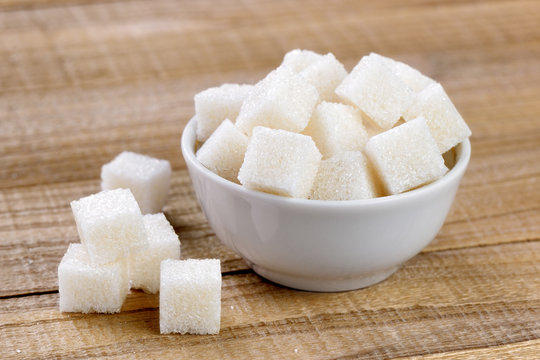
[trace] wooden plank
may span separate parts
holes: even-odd
[[[28,358],[55,356],[65,357],[96,356],[128,357],[134,354],[141,358],[146,357],[183,355],[189,357],[259,358],[272,353],[279,357],[323,358],[338,353],[346,357],[386,358],[419,355],[509,344],[540,338],[540,279],[538,275],[540,260],[540,242],[534,242],[438,252],[418,256],[385,282],[363,290],[331,294],[296,291],[276,286],[252,274],[225,276],[222,293],[222,327],[218,336],[159,335],[157,296],[132,291],[121,313],[116,315],[84,314],[62,314],[58,312],[58,294],[53,294],[0,300],[0,342],[6,345],[0,349],[0,357],[15,356],[17,348],[25,350],[19,354]],[[25,340],[29,333],[32,337],[32,343]]]
[[[0,296],[57,290],[56,268],[69,242],[79,242],[69,205],[70,201],[99,191],[99,181],[88,181],[6,190],[0,190],[3,206],[0,210],[0,257],[4,270],[0,274]],[[481,189],[464,187],[459,193],[448,220],[438,237],[426,248],[424,252],[540,239],[540,212],[538,208],[540,201],[540,192],[534,190],[538,187],[529,177],[486,185]],[[246,269],[246,265],[240,257],[220,243],[209,227],[196,201],[187,172],[183,170],[174,173],[171,194],[164,211],[179,236],[182,246],[182,257],[187,258],[202,258],[215,257],[222,259],[224,272]],[[491,195],[485,196],[487,190]]]
[[[459,191],[451,212],[440,233],[425,251],[438,250],[517,241],[538,240],[540,236],[540,175],[536,175],[514,180],[495,182],[488,181],[482,186],[463,187]]]
[[[255,12],[244,5],[231,5],[232,9],[222,8],[216,14],[179,6],[173,1],[158,1],[152,6],[139,2],[125,2],[120,9],[118,4],[99,4],[82,7],[67,7],[30,11],[0,13],[0,21],[4,53],[17,59],[2,68],[3,93],[24,89],[91,86],[148,79],[161,80],[188,76],[276,67],[284,52],[299,45],[321,51],[332,50],[350,66],[369,50],[383,51],[404,56],[413,54],[415,65],[420,65],[423,70],[444,83],[450,74],[457,73],[452,51],[460,54],[460,62],[468,63],[484,49],[497,48],[517,61],[520,57],[501,44],[515,46],[515,40],[537,42],[539,33],[534,1],[476,3],[472,12],[470,4],[443,5],[438,12],[427,6],[396,7],[389,4],[375,16],[368,16],[352,6],[336,6],[325,11],[324,18],[305,16],[316,11],[321,6],[315,2],[305,2],[300,6],[275,6],[271,3],[261,4]],[[269,24],[278,25],[286,20],[288,24],[274,34]],[[504,37],[493,35],[503,33]],[[314,32],[322,36],[313,36]]]
[[[540,340],[533,340],[523,342],[485,348],[448,352],[446,353],[432,354],[425,356],[417,356],[398,359],[401,360],[415,360],[419,359],[434,360],[450,359],[455,360],[491,360],[496,358],[499,359],[533,359],[537,357],[540,352]]]
[[[4,165],[0,170],[0,187],[10,187],[95,179],[99,174],[100,167],[123,149],[130,149],[169,159],[175,168],[184,167],[184,162],[179,153],[179,137],[184,125],[193,114],[192,95],[199,90],[183,81],[160,84],[145,84],[134,87],[125,86],[114,89],[67,91],[54,91],[45,96],[30,91],[23,98],[12,95],[0,97],[0,114],[3,126],[0,147]],[[460,92],[456,92],[456,102],[468,120],[473,131],[473,156],[470,170],[465,180],[477,183],[485,178],[505,179],[509,176],[525,176],[538,174],[538,162],[532,160],[538,157],[538,144],[540,140],[540,129],[537,115],[540,111],[536,93],[532,91],[520,93],[521,98],[509,97],[510,89],[496,88],[491,91],[488,101],[501,106],[488,106],[479,101],[476,105],[468,103],[459,104]],[[15,107],[16,111],[1,111],[12,107],[20,101],[31,101],[35,107]],[[513,80],[538,84],[540,77],[526,77]],[[467,92],[464,96],[477,97],[486,96],[481,92],[476,93]],[[519,62],[516,67],[527,66],[525,62]],[[65,99],[59,104],[54,104],[57,98]],[[239,81],[232,76],[226,81]],[[493,77],[486,70],[484,77]],[[58,108],[51,113],[53,104]],[[177,90],[183,87],[184,91],[180,94]],[[105,116],[110,111],[114,117]],[[79,100],[87,95],[86,101]],[[73,107],[70,102],[79,104]]]
[[[17,43],[22,56],[17,63],[25,69],[26,85],[70,85],[97,81],[116,82],[124,77],[169,77],[175,73],[190,74],[259,68],[278,63],[284,51],[299,46],[321,51],[332,50],[341,58],[350,57],[357,59],[366,52],[386,50],[392,54],[413,52],[419,49],[429,49],[442,53],[457,49],[497,46],[516,40],[538,40],[538,18],[534,1],[483,2],[474,4],[440,4],[437,10],[430,6],[395,6],[391,3],[380,6],[375,14],[371,14],[368,7],[352,3],[329,7],[321,14],[322,2],[303,2],[298,4],[277,6],[271,2],[261,3],[256,7],[249,7],[244,4],[231,2],[220,7],[220,11],[203,11],[206,1],[197,6],[182,7],[173,1],[160,1],[150,6],[143,2],[103,3],[82,7],[70,6],[31,11],[6,12],[0,29],[9,45]],[[21,82],[21,73],[18,71],[4,75],[7,90]],[[39,54],[45,68],[40,70],[29,67]],[[71,60],[59,69],[54,63],[58,56]],[[26,53],[27,47],[35,47],[36,43],[45,53]],[[139,66],[154,66],[151,72],[139,72]],[[45,28],[35,27],[36,23],[47,24]],[[154,42],[147,42],[148,37],[156,37]],[[45,36],[50,31],[54,37]]]
[[[25,90],[23,97],[17,93],[0,96],[0,114],[3,126],[1,137],[0,153],[3,157],[4,165],[0,171],[0,187],[24,186],[58,182],[95,179],[101,165],[123,149],[130,149],[169,159],[176,168],[183,166],[183,160],[178,153],[178,139],[184,125],[193,113],[192,96],[202,88],[219,82],[217,78],[208,78],[195,85],[194,79],[157,82],[144,82],[135,86],[131,84],[114,87],[107,87],[49,90],[45,96],[41,91]],[[487,67],[481,72],[459,75],[465,62],[455,67],[458,78],[449,78],[449,91],[473,129],[473,165],[479,169],[475,181],[490,177],[502,179],[508,176],[538,174],[537,162],[532,161],[537,155],[540,132],[537,115],[540,110],[534,86],[540,81],[537,59],[539,55],[522,49],[520,53],[512,53],[518,60]],[[229,74],[223,81],[254,81],[263,75],[261,71],[249,76],[236,76]],[[482,49],[485,58],[500,57],[501,49]],[[472,75],[482,87],[462,90]],[[507,74],[509,67],[528,70],[510,79]],[[520,85],[518,92],[506,85],[509,81]],[[509,152],[502,145],[511,146],[521,147]],[[491,160],[505,162],[500,166],[492,166]],[[32,103],[31,107],[21,106],[21,101]],[[454,93],[450,90],[459,86],[461,90]],[[465,181],[475,173],[470,171]],[[485,91],[486,87],[490,89],[489,97]],[[514,121],[508,121],[509,117],[516,117]]]

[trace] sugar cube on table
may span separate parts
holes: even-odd
[[[126,151],[121,153],[114,159],[110,162],[102,166],[101,173],[101,184],[102,190],[110,190],[118,188],[127,188],[131,190],[143,214],[150,213],[156,213],[161,211],[166,201],[170,184],[171,170],[170,163],[166,160],[162,160],[144,155]]]
[[[407,110],[414,100],[413,91],[378,58],[371,55],[369,56],[364,56],[351,72],[335,90],[336,94],[344,101],[355,105],[375,123],[379,127],[386,130],[395,125],[406,110]]]
[[[304,70],[309,66],[322,58],[323,55],[317,53],[309,50],[294,49],[286,53],[280,66],[281,67],[287,67],[296,72],[300,72]]]
[[[197,159],[206,167],[218,175],[233,182],[238,182],[238,173],[244,159],[244,155],[246,151],[248,142],[248,137],[237,128],[230,120],[226,119],[220,125],[201,147],[196,154]]]
[[[130,253],[147,247],[147,237],[143,222],[143,217],[136,201],[130,190],[126,189],[115,189],[100,192],[71,202],[71,206],[81,241],[86,247],[92,264],[105,264],[125,257]]]
[[[206,141],[208,138],[221,123],[224,119],[230,119],[234,121],[238,115],[242,104],[251,90],[253,89],[253,85],[241,84],[224,84],[218,87],[213,87],[205,90],[195,95],[194,99],[195,105],[195,114],[197,121],[197,127],[196,131],[197,139],[202,142]]]
[[[355,200],[372,198],[377,196],[377,190],[368,165],[366,159],[360,151],[346,151],[328,159],[321,161],[316,178],[315,179],[310,198],[316,200]]]
[[[406,112],[404,116],[407,121],[421,116],[425,118],[431,132],[437,143],[440,153],[444,153],[471,135],[471,131],[458,111],[442,87],[439,83],[433,83],[417,94],[415,100]]]
[[[372,56],[380,61],[385,65],[406,84],[410,88],[415,92],[419,92],[431,84],[435,83],[435,81],[412,67],[402,62],[380,55],[375,53],[371,53],[370,56]]]
[[[307,127],[303,132],[303,134],[311,136],[324,158],[328,158],[344,151],[362,150],[368,140],[368,134],[363,124],[361,112],[351,106],[338,103],[322,102],[317,106]]]
[[[294,132],[300,132],[306,127],[319,98],[318,90],[302,77],[287,67],[281,67],[269,73],[263,80],[256,84],[243,103],[236,121],[236,126],[246,134],[251,135],[252,129],[257,126],[263,126],[276,129],[282,129]]]
[[[60,312],[105,313],[115,313],[120,312],[123,303],[129,291],[129,284],[127,263],[125,259],[104,265],[95,266],[90,263],[87,251],[83,244],[70,244],[58,267],[58,275],[60,307]]]
[[[256,127],[253,131],[238,178],[241,184],[247,188],[260,191],[291,197],[302,198],[308,198],[322,156],[316,146],[311,137],[283,130],[278,130],[261,127]]]
[[[161,269],[159,310],[160,320],[160,333],[165,334],[169,333],[214,334],[219,333],[220,327],[221,305],[221,278],[220,261],[216,259],[201,259],[175,260],[170,259],[161,261]]]
[[[393,194],[398,194],[436,180],[444,175],[447,171],[443,158],[424,118],[420,117],[372,137],[366,145],[366,154],[373,164],[388,193]]]
[[[142,251],[131,254],[128,259],[129,269],[129,277],[131,284],[131,288],[143,289],[146,293],[155,293],[159,291],[160,281],[160,264],[163,259],[179,259],[181,251],[180,248],[180,242],[174,230],[162,212],[157,214],[148,214],[143,216],[143,222],[147,234],[148,244],[148,248]]]

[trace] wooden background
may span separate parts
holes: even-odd
[[[427,0],[343,1],[178,1],[0,0],[0,358],[81,358],[106,356],[117,358],[309,358],[536,359],[540,357],[540,5],[539,1],[434,1]],[[297,47],[333,53],[350,69],[364,55],[373,50],[409,63],[442,83],[473,131],[471,163],[446,224],[435,241],[386,281],[366,289],[336,294],[309,293],[279,287],[256,276],[239,257],[219,244],[198,207],[179,148],[180,133],[193,112],[193,94],[223,82],[255,82],[279,64],[284,53]],[[181,240],[183,257],[219,257],[223,263],[222,324],[219,336],[159,335],[157,297],[133,290],[119,315],[60,314],[58,310],[57,266],[69,242],[79,241],[68,202],[98,191],[100,166],[127,149],[170,160],[174,168],[172,190],[165,211]]]

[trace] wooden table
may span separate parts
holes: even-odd
[[[88,357],[143,358],[395,358],[450,359],[540,358],[540,3],[536,1],[364,1],[178,1],[0,0],[0,358],[84,358]],[[386,281],[365,289],[341,293],[309,293],[278,287],[255,275],[238,255],[220,245],[199,209],[179,148],[180,133],[193,112],[193,95],[208,87],[226,82],[255,82],[279,64],[284,53],[296,47],[334,53],[349,69],[370,50],[406,61],[442,83],[473,131],[471,162],[445,226],[433,242]],[[174,169],[171,193],[165,211],[181,240],[183,257],[220,257],[223,273],[221,333],[217,336],[159,335],[158,296],[132,291],[119,315],[61,314],[58,309],[57,266],[69,242],[79,242],[69,202],[100,190],[100,166],[127,149],[170,160]]]

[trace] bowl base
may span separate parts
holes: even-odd
[[[253,270],[260,276],[278,284],[299,290],[319,292],[337,292],[354,290],[370,286],[380,282],[392,275],[399,267],[398,266],[367,274],[361,276],[338,279],[334,279],[314,278],[298,276],[276,272],[259,266],[254,264],[250,264]]]

